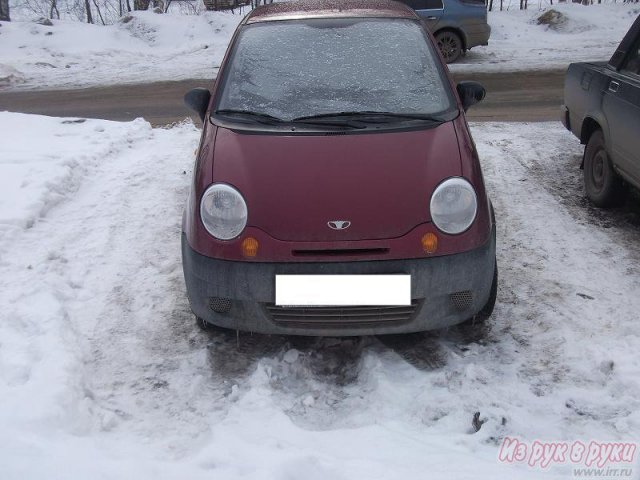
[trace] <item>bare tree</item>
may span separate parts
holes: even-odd
[[[60,19],[60,14],[57,5],[57,0],[51,0],[49,16],[49,18],[53,19],[55,14],[57,19]]]
[[[0,21],[10,21],[9,4],[8,0],[0,0]]]
[[[94,23],[92,15],[91,8],[89,1],[90,0],[84,0],[85,5],[85,9],[87,18],[87,23],[93,24]]]
[[[96,0],[93,0],[93,2],[95,6],[99,17],[101,21],[102,25],[106,25],[99,6]]]

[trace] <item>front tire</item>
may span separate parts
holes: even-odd
[[[497,260],[494,265],[494,274],[491,288],[489,297],[486,303],[480,311],[475,317],[475,322],[483,322],[487,320],[492,314],[494,309],[497,298],[498,274]]]
[[[201,330],[206,331],[212,330],[215,326],[213,325],[202,318],[197,316],[196,315],[195,320],[197,325]]]
[[[599,207],[604,208],[615,206],[621,204],[624,200],[626,191],[622,181],[613,168],[608,154],[605,147],[605,143],[603,134],[601,130],[596,130],[591,136],[585,148],[584,165],[583,176],[584,174],[584,183],[587,196],[593,204]]]
[[[494,264],[494,273],[489,297],[486,303],[478,313],[469,319],[462,323],[462,326],[473,326],[482,324],[492,315],[497,298],[498,274],[497,260]]]
[[[454,63],[461,55],[463,50],[463,46],[461,38],[458,34],[452,31],[446,30],[436,34],[435,38],[441,53],[446,63]]]

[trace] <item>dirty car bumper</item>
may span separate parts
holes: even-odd
[[[477,24],[475,25],[471,25],[465,26],[466,42],[466,48],[469,49],[476,46],[484,46],[488,45],[489,40],[491,32],[491,27],[487,24]]]
[[[385,334],[424,331],[458,324],[472,317],[479,312],[488,300],[493,279],[495,264],[495,226],[486,244],[474,250],[458,254],[420,259],[373,261],[309,263],[265,263],[228,261],[202,256],[190,247],[183,233],[182,238],[182,255],[185,280],[191,308],[195,315],[215,325],[238,330],[275,334],[339,336]],[[400,274],[411,274],[412,307],[318,307],[292,308],[275,306],[275,274]]]

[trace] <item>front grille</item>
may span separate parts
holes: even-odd
[[[412,300],[411,305],[407,306],[359,306],[315,307],[285,307],[269,304],[265,305],[266,312],[274,323],[280,326],[298,328],[358,328],[390,326],[399,325],[410,321],[416,313],[420,305],[421,300]]]

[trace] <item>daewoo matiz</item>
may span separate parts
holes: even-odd
[[[432,38],[414,11],[397,2],[351,0],[301,1],[259,6],[242,21],[231,42],[212,90],[196,89],[186,94],[185,102],[199,113],[204,125],[183,222],[182,251],[184,272],[190,306],[201,326],[217,326],[264,333],[314,335],[359,335],[423,331],[488,317],[494,308],[497,284],[494,215],[486,191],[476,150],[466,122],[464,110],[484,97],[484,87],[474,82],[453,83]]]

